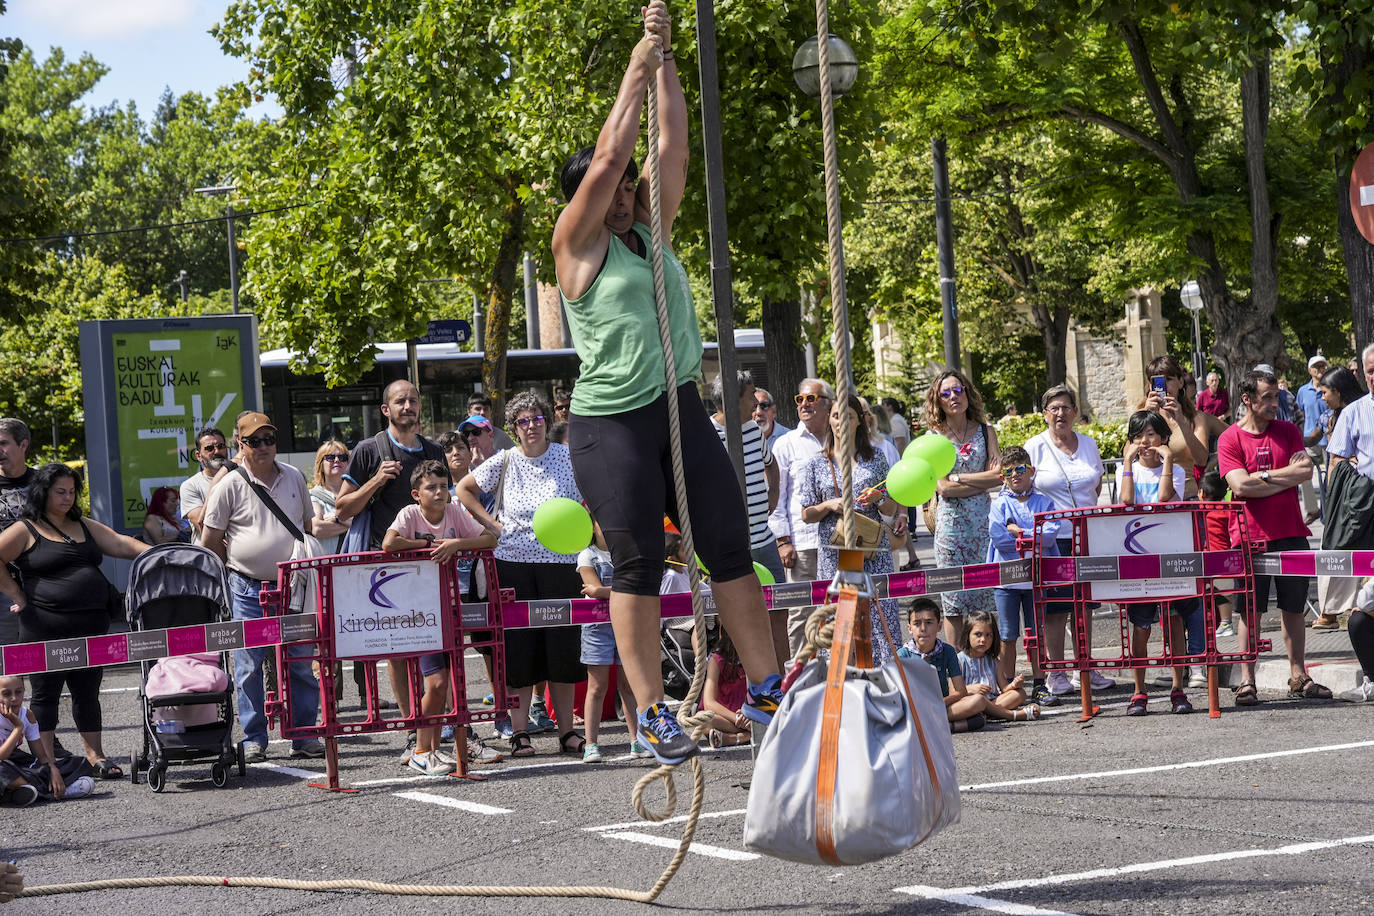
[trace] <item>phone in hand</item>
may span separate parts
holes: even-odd
[[[1151,377],[1150,381],[1152,390],[1158,392],[1162,397],[1167,396],[1166,385],[1166,378],[1162,375],[1156,375]]]

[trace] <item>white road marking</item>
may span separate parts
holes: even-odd
[[[490,778],[517,771],[569,766],[582,765],[582,760],[567,760],[517,766],[503,767],[491,769],[484,767],[475,768],[472,772],[477,772]],[[354,786],[393,785],[425,781],[431,778],[426,776],[408,777],[401,777],[366,780],[350,783]]]
[[[1129,776],[1175,770],[1190,769],[1325,752],[1359,749],[1374,746],[1374,740],[1319,746],[1252,754],[1223,758],[1216,758],[1146,767],[1038,777],[961,786],[961,791],[969,792],[1008,787],[1080,780]]]
[[[308,770],[291,766],[266,762],[256,762],[248,765],[253,767],[265,769],[304,779],[324,778],[326,774],[322,772]]]
[[[760,857],[756,854],[700,843],[693,843],[688,847],[690,852],[710,857],[734,861],[752,861]],[[678,849],[681,840],[627,831],[600,834],[605,838],[617,839],[670,849]]]
[[[1014,916],[1074,916],[1064,911],[1045,909],[998,899],[969,894],[942,891],[937,888],[921,888],[922,894],[929,899],[936,899],[975,909],[982,909],[997,913],[1010,914]],[[906,889],[897,889],[905,892]]]
[[[393,794],[399,797],[421,802],[459,809],[473,813],[485,815],[494,815],[511,814],[512,810],[457,798],[418,791],[404,791]]]
[[[685,815],[672,817],[658,822],[638,821],[581,828],[588,832],[599,832],[623,830],[629,828],[649,828],[672,825],[685,822],[689,817]],[[734,809],[716,812],[704,812],[700,814],[700,819],[731,817],[739,816],[746,813],[746,809]]]
[[[1348,846],[1364,845],[1374,841],[1374,834],[1330,840],[1299,843],[1276,848],[1241,850],[1126,865],[1114,868],[1103,868],[1080,872],[1026,879],[1010,880],[982,886],[946,889],[918,885],[895,888],[895,892],[935,899],[946,900],[981,896],[985,893],[1055,886],[1172,869],[1186,866],[1259,858],[1300,855]]]

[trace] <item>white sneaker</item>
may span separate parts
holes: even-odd
[[[1203,688],[1207,687],[1208,681],[1206,666],[1192,666],[1189,670],[1188,687],[1193,688]]]
[[[583,761],[587,763],[602,762],[603,758],[601,753],[597,744],[593,743],[587,743],[584,749]]]
[[[501,762],[505,757],[502,753],[488,746],[480,739],[469,733],[467,744],[468,762],[479,764],[491,764]]]
[[[444,762],[434,751],[423,753],[417,752],[412,755],[408,764],[410,768],[422,773],[427,776],[445,776],[454,771],[456,765]]]
[[[1114,680],[1101,674],[1097,669],[1090,669],[1090,683],[1094,691],[1108,690],[1118,686]],[[1077,671],[1069,676],[1069,684],[1075,692],[1081,688],[1081,679]]]
[[[1047,674],[1046,684],[1052,694],[1056,696],[1061,696],[1066,695],[1074,691],[1075,685],[1071,684],[1070,679],[1061,671],[1052,671]]]
[[[95,788],[95,782],[93,778],[89,776],[82,776],[67,785],[63,798],[68,799],[82,798],[91,795]]]
[[[442,764],[451,764],[456,770],[457,764],[457,760],[455,756],[449,754],[441,749],[436,747],[431,753],[432,758],[436,759]]]
[[[1231,623],[1227,621],[1223,621],[1218,626],[1215,634],[1218,638],[1229,637],[1234,637],[1237,635],[1235,629]]]
[[[1374,681],[1365,675],[1360,686],[1353,689],[1340,693],[1337,698],[1342,701],[1359,703],[1374,700]]]

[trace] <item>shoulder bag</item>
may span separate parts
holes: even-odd
[[[855,547],[861,549],[876,549],[881,543],[884,528],[881,523],[863,514],[856,505],[854,512]],[[830,538],[830,545],[845,547],[845,538],[842,517]],[[843,500],[848,497],[841,493],[833,461],[828,461],[829,467],[838,497]]]

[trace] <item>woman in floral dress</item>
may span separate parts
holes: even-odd
[[[980,394],[960,371],[947,368],[934,379],[927,393],[924,410],[926,425],[956,444],[957,456],[954,469],[937,483],[938,510],[935,532],[935,557],[937,567],[962,566],[986,561],[991,491],[1001,486],[999,449],[995,429],[987,423]],[[984,590],[950,593],[943,595],[945,640],[956,646],[964,613],[979,610],[995,614],[992,591]]]
[[[880,452],[875,451],[862,421],[862,405],[857,397],[850,395],[847,404],[853,447],[852,499],[856,510],[883,524],[884,528],[878,550],[865,554],[865,571],[871,574],[891,573],[894,569],[889,547],[888,528],[900,535],[905,529],[906,518],[901,506],[880,491],[864,497],[865,492],[885,482],[889,464]],[[838,550],[829,543],[841,520],[842,507],[838,487],[843,474],[835,443],[838,436],[843,435],[843,407],[837,403],[831,410],[830,425],[823,451],[804,466],[799,477],[799,491],[803,521],[818,524],[818,579],[832,578],[837,570]],[[874,666],[880,666],[893,656],[877,614],[870,616]],[[893,598],[877,602],[892,639],[900,642],[902,630],[898,602]]]

